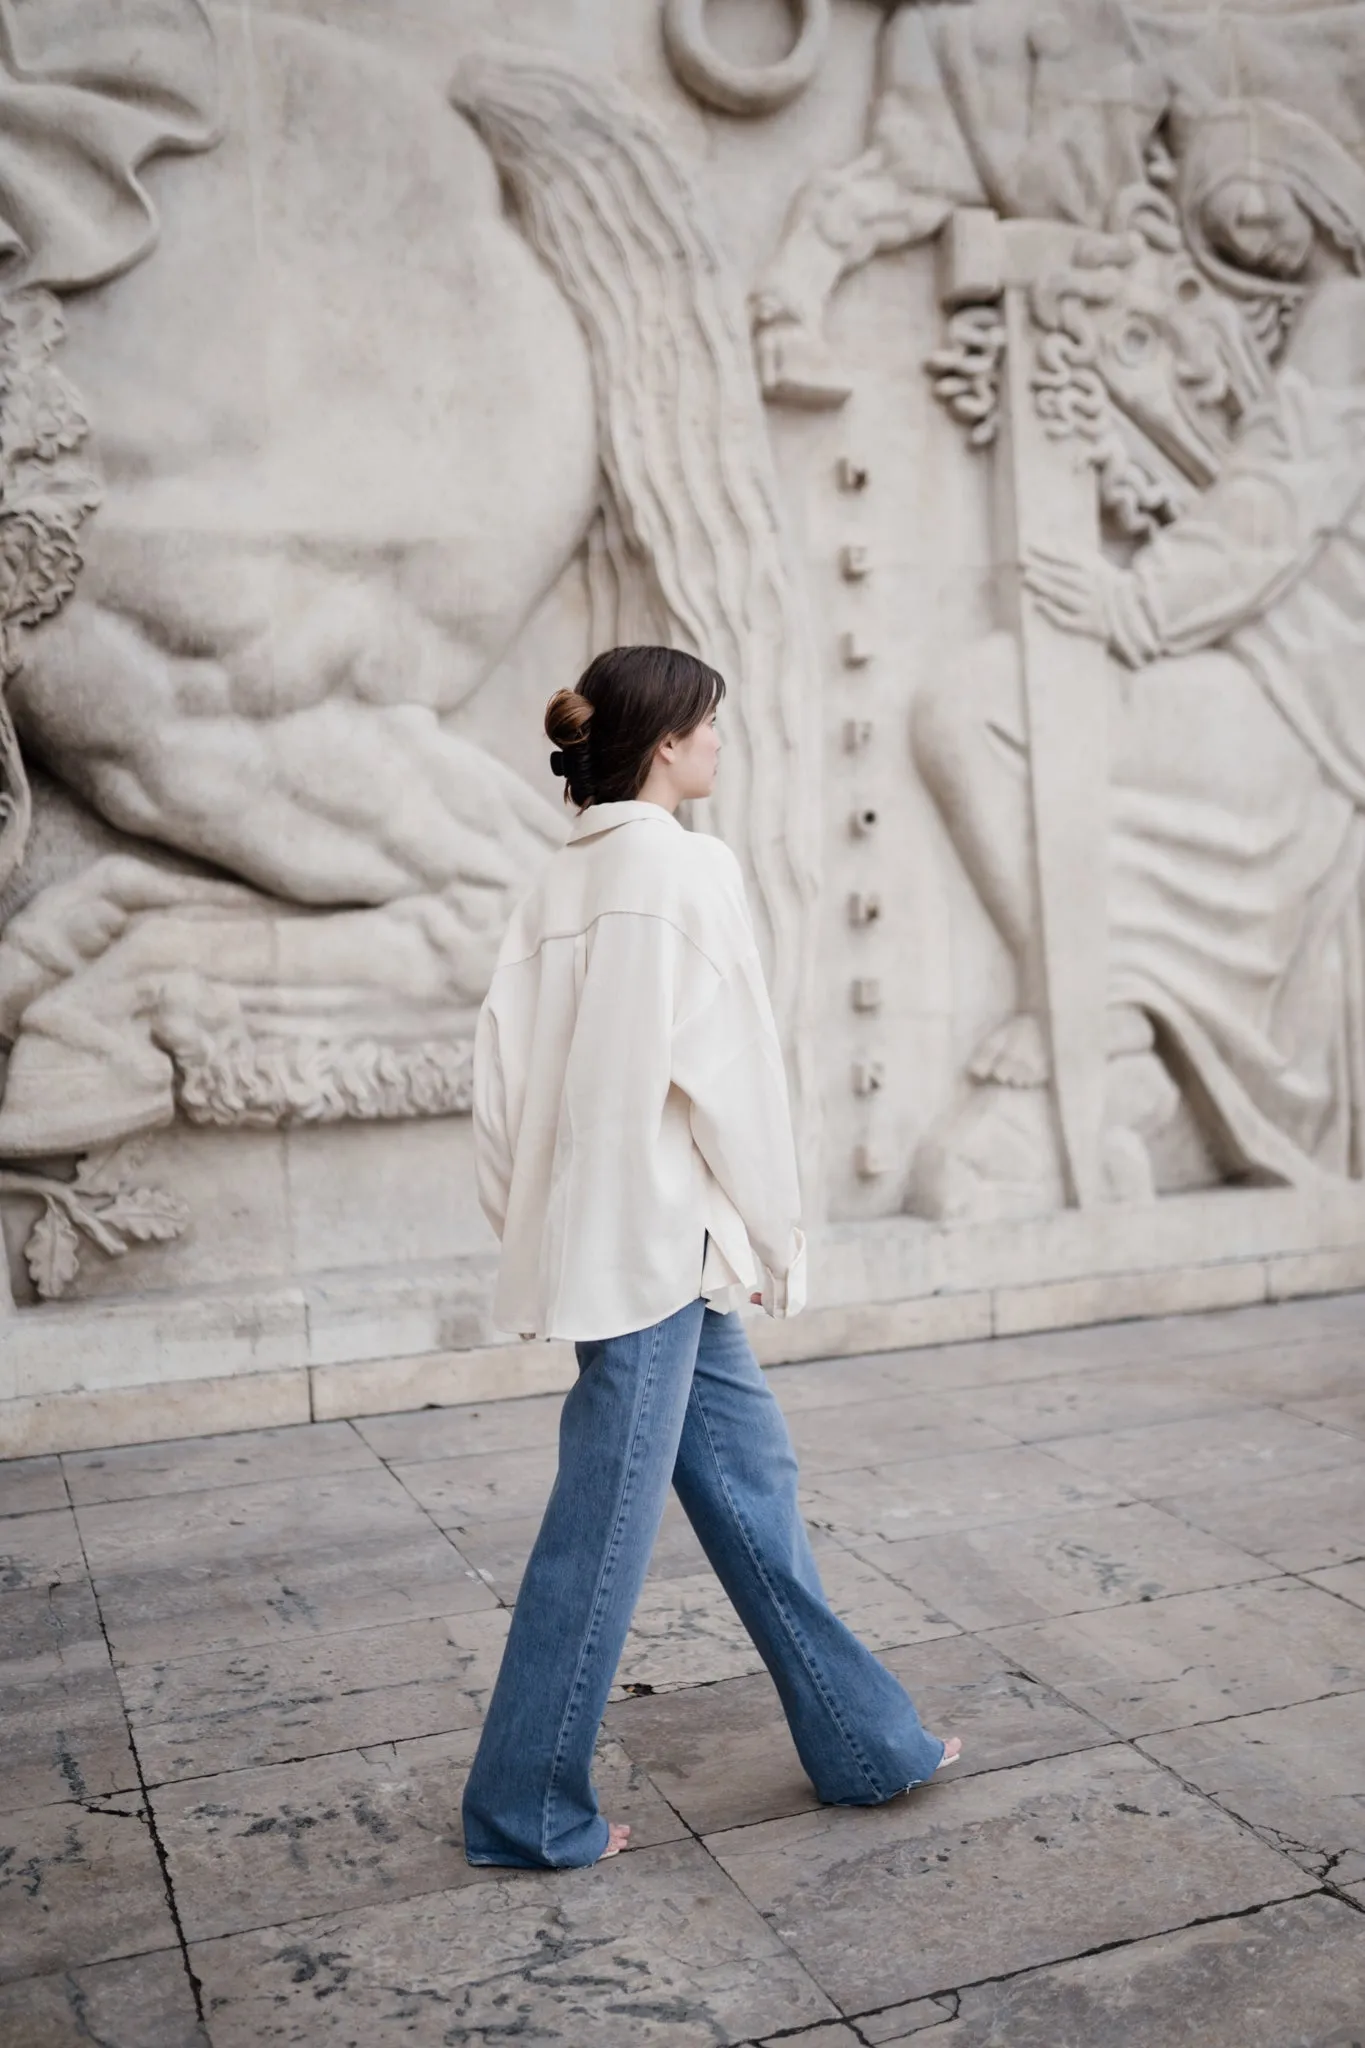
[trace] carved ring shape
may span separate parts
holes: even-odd
[[[795,44],[783,59],[768,65],[750,66],[734,63],[717,52],[705,25],[705,0],[664,0],[663,31],[668,57],[676,76],[700,101],[727,113],[752,116],[771,112],[790,103],[808,86],[819,66],[828,39],[831,0],[791,0],[799,22]]]

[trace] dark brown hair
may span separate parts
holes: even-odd
[[[556,746],[549,765],[566,780],[566,797],[581,809],[591,804],[633,800],[645,782],[657,747],[666,737],[691,733],[725,696],[725,681],[714,669],[687,653],[659,646],[626,646],[605,651],[592,661],[573,690],[561,689],[551,698],[545,712],[545,731]]]

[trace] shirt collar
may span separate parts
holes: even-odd
[[[646,801],[594,803],[580,813],[570,830],[568,837],[571,842],[609,831],[616,827],[638,821],[663,823],[675,829],[683,830],[676,817],[659,805]]]

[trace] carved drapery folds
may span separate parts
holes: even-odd
[[[894,8],[885,27],[866,151],[803,185],[752,301],[757,369],[771,402],[837,407],[853,386],[825,336],[825,309],[842,276],[876,256],[938,237],[947,333],[926,364],[936,395],[995,469],[998,558],[1014,565],[995,630],[922,684],[913,710],[916,763],[1014,964],[1018,1005],[971,1054],[966,1098],[945,1109],[918,1146],[909,1205],[943,1220],[985,1220],[1240,1178],[1300,1183],[1364,1172],[1361,883],[1355,675],[1365,646],[1360,544],[1365,353],[1365,9],[1172,6],[1115,0],[980,0]]]
[[[0,2],[0,1198],[30,1203],[29,1277],[44,1298],[70,1290],[83,1246],[107,1256],[184,1231],[176,1162],[286,1152],[221,1134],[459,1116],[468,1106],[470,1032],[511,903],[563,837],[566,816],[522,741],[542,678],[614,639],[668,639],[727,673],[725,772],[709,817],[745,865],[811,1165],[819,1120],[841,1133],[835,1208],[973,1222],[1254,1180],[1317,1186],[1365,1168],[1365,735],[1354,687],[1364,648],[1365,6],[1164,0],[908,0],[883,6],[864,146],[823,167],[818,139],[855,85],[864,0],[773,6],[771,61],[745,65],[711,1],[657,0],[656,107],[563,50],[557,20],[511,48],[485,44],[431,0],[450,63],[437,71],[328,14],[254,9],[218,106],[210,16],[195,0]],[[711,189],[743,207],[745,148],[795,195],[767,260],[748,259],[750,224],[710,218]],[[964,873],[989,921],[932,938],[918,867]],[[826,323],[843,278],[883,256],[902,271]],[[939,949],[911,1010],[889,933]],[[373,1129],[355,1142],[428,1161],[423,1133]],[[819,118],[796,104],[843,38]],[[963,476],[917,475],[926,449]]]

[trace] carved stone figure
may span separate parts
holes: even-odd
[[[797,195],[779,248],[752,295],[758,361],[765,390],[774,401],[817,407],[842,404],[850,385],[823,337],[826,307],[841,278],[879,254],[906,249],[937,234],[956,206],[989,206],[1006,218],[1056,219],[1102,228],[1116,192],[1142,181],[1149,145],[1179,97],[1210,103],[1233,94],[1267,94],[1320,117],[1333,101],[1344,129],[1353,131],[1365,102],[1365,53],[1338,0],[1302,0],[1288,7],[1247,0],[1229,7],[1175,0],[902,0],[890,6],[879,44],[877,78],[866,149],[850,163],[815,175]]]
[[[561,64],[510,51],[466,65],[450,99],[428,78],[339,33],[258,11],[252,31],[263,90],[251,141],[267,158],[269,299],[251,233],[222,236],[223,191],[241,172],[247,127],[231,97],[222,145],[170,186],[158,255],[112,289],[71,300],[64,368],[90,405],[105,483],[78,590],[32,638],[7,692],[21,746],[122,836],[122,850],[38,894],[0,937],[0,1037],[14,1041],[0,1117],[0,1158],[69,1154],[171,1121],[259,1123],[443,1114],[466,1107],[467,1040],[510,902],[564,829],[560,810],[458,728],[459,715],[577,552],[586,547],[600,639],[635,624],[706,650],[733,680],[737,746],[719,824],[748,863],[797,1076],[810,1061],[802,1017],[814,872],[808,825],[804,621],[789,577],[741,305],[659,129],[622,91]],[[187,3],[159,17],[166,49],[203,35],[203,17]],[[516,223],[502,210],[499,170],[518,196]],[[297,96],[314,110],[306,131],[290,115]]]
[[[1260,400],[1246,403],[1215,479],[1171,522],[1150,534],[1129,561],[1034,548],[1024,579],[1042,613],[1068,633],[1093,635],[1110,650],[1109,1047],[1112,1062],[1148,1058],[1154,1026],[1164,1062],[1202,1111],[1217,1172],[1291,1182],[1362,1173],[1365,985],[1361,939],[1365,716],[1358,684],[1365,638],[1365,178],[1354,158],[1306,116],[1253,98],[1181,117],[1176,132],[1180,210],[1191,246],[1208,271],[1243,297],[1297,298],[1289,340]],[[1020,1013],[986,1039],[971,1065],[978,1081],[1034,1090],[1048,1079],[1025,787],[1030,753],[1019,705],[1017,641],[1006,633],[971,651],[952,680],[923,698],[916,726],[918,754],[971,874],[1020,968]],[[947,1208],[949,1136],[937,1133],[920,1182]],[[1143,1126],[1111,1106],[1110,1122],[1132,1135]],[[1034,1201],[1055,1170],[1041,1162],[1032,1176]],[[971,1111],[978,1157],[987,1104]],[[1158,1090],[1144,1113],[1158,1131],[1163,1118]],[[1012,1198],[1027,1207],[1029,1173],[1021,1170]],[[1035,1121],[1031,1140],[1043,1162],[1047,1139]]]

